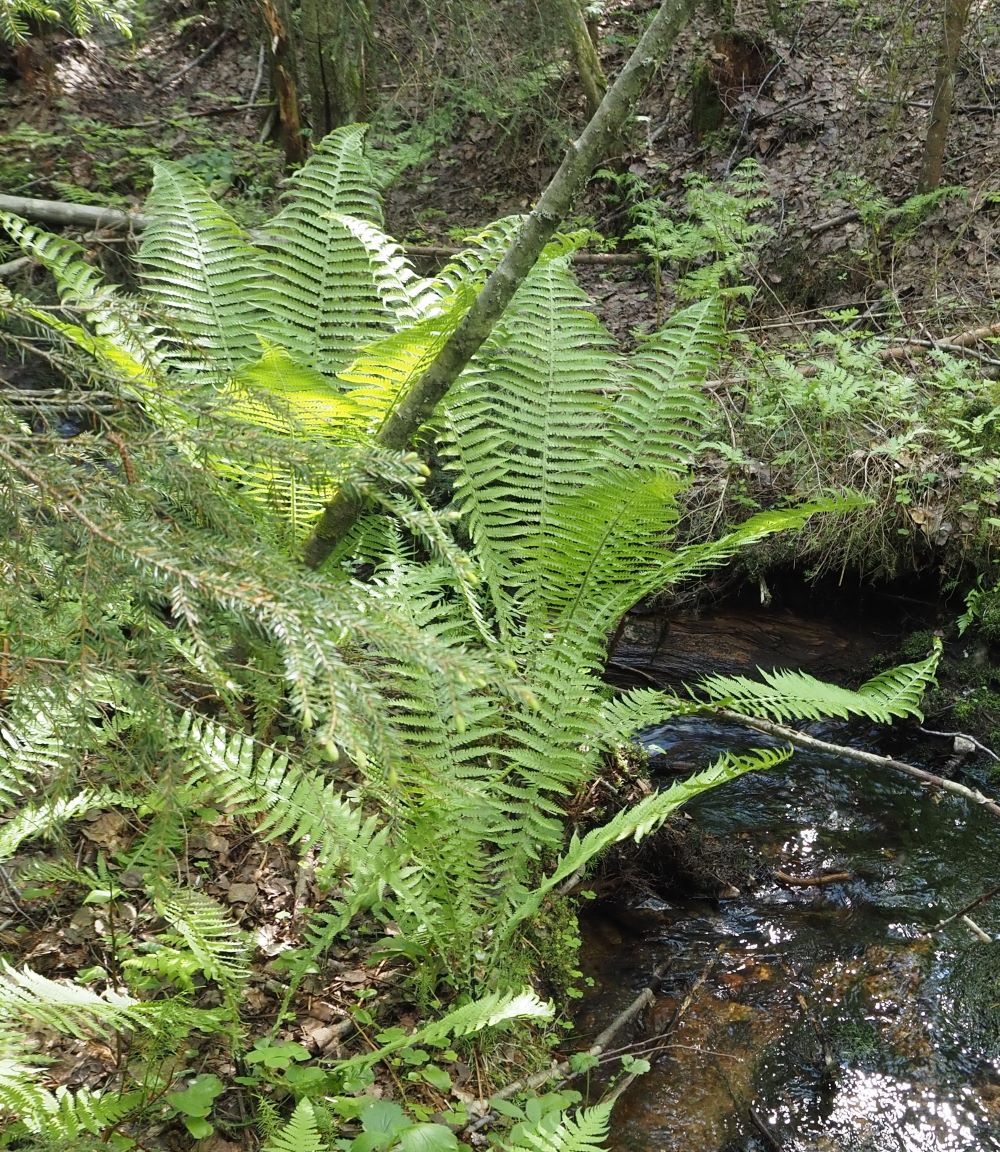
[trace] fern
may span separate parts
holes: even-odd
[[[787,760],[792,749],[773,750],[757,750],[740,756],[725,754],[707,769],[650,796],[628,809],[624,809],[605,824],[580,837],[574,834],[555,867],[531,892],[524,895],[511,907],[508,918],[498,927],[491,946],[499,953],[505,948],[519,925],[536,915],[546,895],[581,869],[611,845],[631,837],[638,841],[659,827],[681,806],[700,794],[719,787],[750,771],[767,770]]]
[[[50,980],[29,969],[17,970],[0,960],[0,1022],[16,1017],[32,1019],[38,1023],[76,1037],[107,1037],[117,1031],[154,1028],[171,1015],[169,1004],[143,1005],[129,996],[110,990],[101,995],[69,982]]]
[[[39,1083],[43,1061],[37,1051],[30,1047],[19,1022],[0,1019],[0,1116],[20,1117],[29,1131],[39,1132],[57,1107],[54,1096]]]
[[[514,1020],[533,1019],[549,1020],[555,1013],[552,1005],[541,1001],[533,991],[528,989],[518,992],[494,992],[464,1004],[410,1034],[397,1037],[376,1050],[340,1063],[338,1070],[342,1074],[359,1070],[379,1062],[406,1048],[439,1047],[454,1039],[461,1039]]]
[[[919,706],[926,688],[933,682],[942,647],[939,641],[933,653],[923,661],[899,666],[882,673],[853,691],[816,679],[804,673],[784,671],[760,672],[760,682],[741,677],[712,676],[703,679],[698,686],[714,707],[724,707],[752,716],[784,722],[795,719],[847,718],[861,716],[886,725],[896,718],[924,719]]]
[[[233,220],[204,191],[198,182],[178,165],[156,164],[152,191],[147,204],[151,216],[138,253],[146,288],[155,304],[170,318],[166,362],[186,377],[222,380],[247,360],[256,344],[255,332],[259,327],[259,310],[256,306],[257,256]]]
[[[565,1112],[549,1113],[534,1123],[522,1123],[518,1125],[516,1140],[500,1145],[507,1152],[596,1152],[603,1147],[609,1131],[613,1101],[609,1101],[578,1111],[574,1117]]]
[[[168,886],[162,881],[157,881],[153,894],[156,909],[172,929],[184,942],[206,977],[218,983],[235,1006],[249,973],[249,951],[247,939],[225,910],[206,894],[177,886]]]
[[[313,1107],[307,1097],[298,1102],[289,1122],[263,1146],[262,1152],[327,1152],[328,1146],[319,1133]]]

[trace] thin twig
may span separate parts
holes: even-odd
[[[231,104],[205,109],[190,111],[186,110],[174,116],[157,119],[127,122],[115,122],[114,127],[120,129],[134,129],[162,127],[164,123],[179,124],[188,119],[227,115],[243,111],[248,112],[258,108],[269,108],[273,106],[273,101],[265,100],[248,104],[240,103]]]
[[[949,916],[941,920],[928,931],[933,933],[966,916],[971,911],[1000,894],[1000,885],[997,885],[981,895]]]
[[[10,261],[0,265],[0,279],[10,276],[21,270],[33,262],[32,258],[25,256]]]
[[[747,1112],[752,1123],[764,1140],[765,1143],[772,1152],[784,1152],[784,1146],[771,1131],[761,1118],[752,1105],[747,1105]]]
[[[851,223],[861,219],[861,214],[857,209],[852,209],[813,225],[808,230],[811,236],[815,237],[827,231],[848,223]]]
[[[720,710],[716,715],[731,722],[739,724],[807,749],[855,761],[878,768],[889,768],[910,776],[922,782],[963,797],[968,800],[989,810],[993,815],[1000,817],[1000,802],[977,790],[937,775],[902,761],[821,740],[791,728],[770,721],[747,716],[727,710]]]
[[[642,1009],[654,999],[655,993],[652,986],[666,970],[667,964],[659,964],[654,969],[649,982],[624,1010],[598,1035],[586,1054],[598,1058],[617,1033],[639,1014]],[[572,1072],[571,1061],[563,1060],[524,1078],[508,1084],[492,1094],[491,1099],[505,1100],[525,1091],[535,1091],[550,1080],[568,1077]],[[468,1137],[485,1127],[494,1119],[493,1113],[488,1111],[464,1129],[463,1136]]]
[[[1000,758],[997,754],[974,737],[966,733],[960,732],[951,732],[931,730],[920,726],[918,730],[923,734],[939,737],[950,738],[955,739],[960,738],[968,741],[977,748],[988,755],[997,762],[1000,762]]]
[[[206,61],[216,50],[229,35],[231,30],[227,27],[192,61],[185,65],[165,86],[166,90],[175,87],[183,77]]]
[[[925,348],[944,351],[977,358],[981,363],[1000,368],[1000,359],[988,355],[971,346],[953,343],[946,340],[940,340],[917,338],[910,338],[904,343],[881,349],[879,353],[880,358],[886,360],[899,360],[905,358],[915,351]]]
[[[966,915],[961,918],[963,922],[982,943],[994,944],[994,939],[986,932],[970,917]]]
[[[266,56],[266,49],[263,41],[259,46],[257,67],[254,80],[247,104],[247,109],[243,124],[248,125],[250,120],[252,110],[254,106],[262,83]]]
[[[648,259],[639,253],[596,253],[577,251],[572,254],[573,261],[582,264],[605,265],[640,265]],[[452,257],[461,253],[462,249],[454,246],[440,245],[412,245],[408,244],[403,246],[408,255],[419,257]]]
[[[852,879],[851,873],[844,871],[835,872],[819,875],[797,877],[780,870],[775,870],[773,876],[782,884],[795,887],[822,886],[838,883],[845,883]]]

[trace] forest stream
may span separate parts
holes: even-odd
[[[722,876],[719,895],[638,896],[632,905],[605,902],[589,917],[585,953],[595,987],[580,1024],[596,1032],[647,983],[657,992],[635,1050],[653,1065],[619,1101],[613,1148],[688,1152],[955,1152],[973,1149],[1000,1152],[1000,984],[1000,909],[987,902],[970,914],[992,941],[981,940],[960,919],[930,936],[927,930],[997,884],[996,818],[954,796],[933,794],[905,776],[877,775],[855,762],[797,752],[790,764],[770,773],[754,773],[689,805],[690,826],[730,857],[748,860],[754,877],[736,896]],[[881,639],[863,624],[854,634],[832,625],[824,647],[816,622],[775,613],[681,622],[664,639],[648,621],[629,628],[616,663],[659,678],[696,676],[699,652],[707,670],[729,661],[731,671],[772,666],[778,648],[785,666],[807,663],[822,675],[856,658],[859,671]],[[761,746],[762,737],[697,718],[644,734],[660,781],[709,761],[725,749]],[[939,773],[946,772],[951,744],[907,726],[893,732],[829,723],[808,730],[831,741],[888,752]],[[836,882],[796,886],[786,879],[840,875]],[[961,769],[981,785],[980,766],[973,759]]]

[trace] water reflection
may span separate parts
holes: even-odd
[[[797,1136],[791,1146],[798,1152],[885,1152],[890,1149],[902,1152],[967,1152],[988,1146],[979,1141],[991,1119],[971,1089],[956,1089],[945,1097],[929,1087],[875,1071],[852,1069],[841,1072],[827,1112],[813,1107],[814,1098],[806,1087],[801,1100],[794,1099],[796,1088],[791,1085],[784,1100],[769,1114],[768,1123],[776,1131],[794,1130]]]
[[[618,1105],[613,1147],[626,1152],[762,1152],[773,1147],[802,1152],[1000,1152],[1000,944],[976,944],[959,923],[930,939],[926,929],[995,882],[997,823],[951,799],[939,800],[904,779],[860,772],[856,764],[798,754],[793,764],[774,773],[752,774],[692,805],[698,826],[728,841],[744,840],[767,867],[802,875],[845,870],[851,879],[833,886],[797,888],[766,880],[733,901],[698,904],[663,928],[658,939],[622,942],[635,984],[667,955],[673,959],[657,1010],[670,1016],[707,963],[716,966],[648,1074]],[[740,734],[723,725],[694,721],[652,734],[665,765],[686,772],[704,764],[723,748],[739,746]],[[597,978],[625,998],[620,952]],[[978,911],[987,932],[1000,934],[1000,909],[995,903]]]

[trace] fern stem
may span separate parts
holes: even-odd
[[[405,448],[489,335],[584,186],[591,173],[616,140],[629,113],[692,12],[696,0],[664,0],[630,58],[578,139],[570,144],[563,161],[502,260],[436,359],[393,410],[376,437],[381,445],[398,450]],[[363,504],[355,494],[341,489],[326,505],[304,549],[304,562],[310,567],[320,567],[359,517]]]

